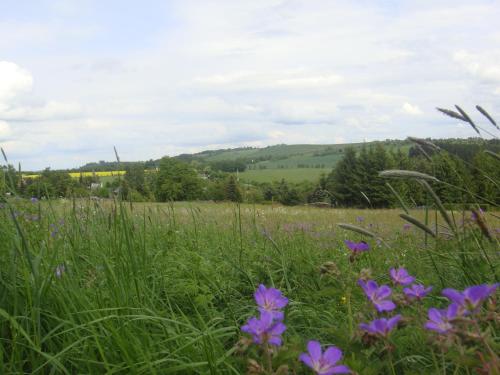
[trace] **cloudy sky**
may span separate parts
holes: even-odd
[[[21,162],[24,169],[77,167],[89,161],[112,160],[114,144],[123,160],[140,160],[208,149],[241,146],[262,146],[280,143],[338,143],[412,136],[465,137],[474,135],[471,129],[436,113],[435,106],[449,107],[458,104],[472,111],[474,104],[480,104],[500,119],[500,1],[386,0],[382,1],[356,0],[142,0],[0,0],[0,144],[14,163]]]

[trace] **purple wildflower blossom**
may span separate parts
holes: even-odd
[[[494,294],[499,284],[498,283],[493,285],[489,285],[485,284],[473,286],[467,288],[462,292],[449,288],[443,290],[442,294],[454,303],[458,305],[459,313],[466,314],[470,312],[475,312],[484,301]]]
[[[472,211],[471,214],[471,218],[474,222],[475,221],[478,219],[476,212]],[[477,211],[480,215],[484,214],[484,212],[480,207],[478,211]]]
[[[362,241],[357,243],[349,240],[344,240],[345,243],[348,248],[355,253],[359,253],[362,252],[367,251],[369,250],[369,246],[366,242]]]
[[[356,221],[359,222],[363,222],[364,221],[364,217],[362,216],[357,216]]]
[[[277,346],[281,346],[282,342],[281,336],[286,329],[286,327],[281,321],[275,322],[272,314],[264,310],[261,314],[260,318],[253,317],[249,319],[246,325],[242,326],[241,330],[251,335],[255,344],[263,344],[268,343]]]
[[[382,285],[379,287],[375,281],[369,279],[366,283],[361,279],[357,282],[363,289],[365,293],[368,298],[375,306],[378,312],[389,311],[395,310],[396,306],[393,301],[389,299],[392,292],[391,288],[386,285]]]
[[[34,197],[33,197],[29,200],[33,203],[37,203],[38,202],[38,198]]]
[[[453,327],[451,321],[457,317],[459,311],[459,307],[456,303],[452,303],[447,309],[441,309],[431,308],[428,310],[428,314],[429,320],[425,324],[426,329],[435,331],[441,334],[448,333]]]
[[[397,269],[392,268],[390,271],[390,275],[395,284],[406,285],[411,284],[415,279],[415,277],[409,275],[408,271],[405,268],[401,267]]]
[[[387,338],[390,333],[398,323],[402,317],[399,314],[389,319],[384,318],[378,319],[373,321],[368,324],[362,323],[358,326],[365,331],[372,335],[379,336]]]
[[[403,228],[406,232],[407,231],[411,229],[411,225],[407,223],[406,222],[403,226]]]
[[[432,286],[426,288],[424,285],[420,284],[413,284],[408,288],[404,288],[403,291],[406,296],[411,299],[417,299],[419,300],[426,296],[432,289]]]
[[[308,353],[303,353],[299,356],[299,360],[306,364],[309,367],[318,375],[348,374],[351,373],[350,369],[344,365],[336,365],[338,361],[340,361],[342,357],[342,351],[338,348],[334,346],[327,348],[324,353],[322,352],[321,345],[318,341],[310,340],[307,345]]]
[[[260,284],[254,295],[255,300],[259,307],[260,313],[267,312],[271,313],[273,318],[279,320],[283,320],[284,314],[281,310],[283,308],[288,304],[288,299],[282,295],[281,291],[277,289],[273,288],[267,288],[262,284]]]

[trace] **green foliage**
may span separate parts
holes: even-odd
[[[218,170],[225,172],[232,172],[230,173],[239,172],[243,172],[247,169],[247,164],[244,160],[239,159],[235,160],[223,160],[212,162],[210,164],[213,169]]]
[[[202,189],[201,180],[195,170],[187,164],[172,158],[165,157],[160,160],[159,166],[159,170],[156,177],[155,186],[155,195],[157,200],[161,202],[169,201],[190,200],[197,200],[201,195]]]

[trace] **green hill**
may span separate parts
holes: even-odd
[[[359,148],[365,146],[369,147],[380,143],[389,148],[409,149],[410,145],[407,141],[398,141],[389,140],[376,142],[358,143],[313,145],[309,144],[287,145],[283,144],[259,148],[244,148],[213,150],[192,154],[184,154],[176,157],[188,161],[195,161],[212,164],[227,161],[237,161],[246,166],[245,172],[239,172],[240,179],[249,182],[268,182],[277,181],[283,178],[291,182],[310,181],[318,179],[322,173],[328,173],[342,157],[344,150],[348,147]]]

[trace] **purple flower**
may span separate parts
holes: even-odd
[[[454,303],[458,305],[459,309],[459,313],[466,314],[470,312],[475,312],[484,301],[494,294],[499,284],[498,283],[493,285],[489,285],[485,284],[473,286],[467,288],[462,292],[449,288],[443,290],[442,294]]]
[[[362,216],[357,216],[356,221],[359,222],[363,222],[364,221],[364,217]]]
[[[369,250],[369,246],[366,242],[362,241],[357,243],[349,240],[344,240],[345,243],[348,248],[355,253],[359,253],[362,252],[367,251]]]
[[[286,327],[281,321],[275,322],[271,313],[265,311],[261,313],[260,318],[253,317],[249,319],[246,325],[242,326],[241,330],[246,333],[252,335],[254,343],[259,344],[269,343],[270,345],[281,346],[282,342],[281,336],[286,329]]]
[[[474,222],[475,221],[478,219],[476,212],[472,211],[471,214],[471,218]],[[480,207],[478,211],[477,211],[480,215],[484,214],[484,212]]]
[[[318,341],[310,340],[307,345],[308,353],[303,353],[299,356],[299,360],[306,364],[309,367],[318,375],[347,374],[351,372],[347,366],[343,365],[336,365],[338,361],[340,361],[342,357],[342,351],[338,348],[334,346],[327,348],[323,354],[322,352],[321,345]]]
[[[389,298],[392,292],[392,290],[387,285],[383,285],[379,287],[375,281],[369,279],[366,283],[361,279],[357,282],[363,289],[365,293],[368,298],[375,306],[378,312],[391,311],[395,309],[396,305]]]
[[[382,318],[373,321],[368,324],[362,323],[358,326],[365,331],[372,335],[379,336],[387,338],[390,333],[400,320],[401,316],[399,314],[389,319]]]
[[[428,314],[429,320],[425,324],[426,329],[435,331],[441,334],[448,333],[453,327],[450,322],[458,316],[459,305],[453,303],[448,306],[448,309],[441,309],[431,308],[428,310]]]
[[[38,198],[34,197],[33,197],[29,200],[33,203],[37,203],[38,202]]]
[[[260,313],[267,312],[271,313],[273,318],[279,320],[283,320],[284,314],[281,310],[283,308],[288,304],[288,299],[282,295],[281,291],[277,289],[273,288],[267,288],[261,283],[254,295],[255,300],[259,307]]]
[[[415,279],[415,277],[409,275],[408,271],[405,268],[401,267],[397,269],[392,268],[390,271],[390,275],[392,279],[395,284],[406,285],[411,284]]]
[[[432,286],[425,288],[425,286],[421,284],[414,284],[409,287],[411,288],[404,288],[403,291],[406,296],[411,299],[417,299],[419,300],[426,296],[432,289]]]
[[[406,223],[403,225],[403,229],[406,231],[411,229],[411,225],[407,223]]]

